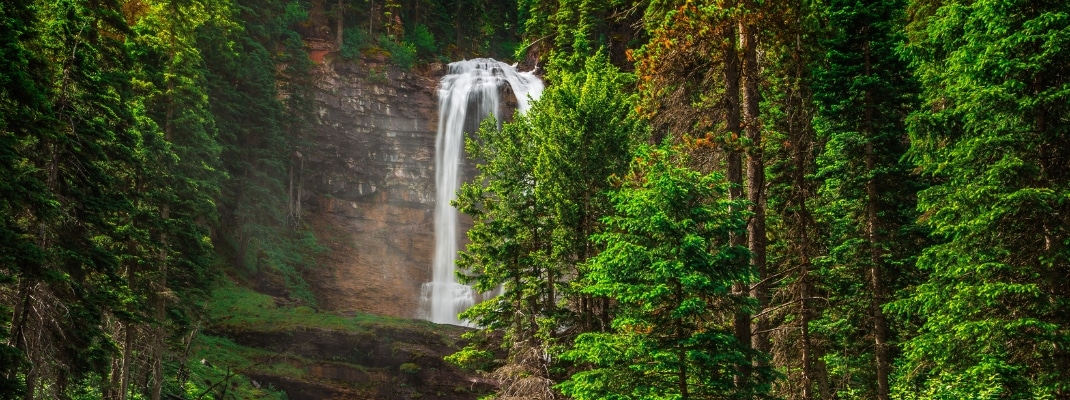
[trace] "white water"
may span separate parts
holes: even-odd
[[[475,304],[477,295],[469,286],[459,283],[455,273],[455,264],[458,248],[458,239],[463,235],[458,226],[458,211],[451,205],[462,179],[460,170],[464,157],[464,133],[478,130],[479,122],[492,114],[500,126],[502,122],[500,93],[503,85],[508,84],[517,98],[519,113],[527,110],[530,100],[538,99],[543,89],[543,83],[530,72],[517,72],[514,67],[491,59],[477,59],[451,63],[439,89],[439,120],[436,144],[435,248],[433,258],[432,281],[423,284],[421,292],[421,313],[424,318],[436,323],[470,325],[458,318],[458,314]]]

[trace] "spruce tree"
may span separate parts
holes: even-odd
[[[904,61],[896,51],[905,39],[900,33],[903,25],[903,3],[899,1],[832,1],[820,10],[828,29],[819,41],[823,55],[813,66],[814,97],[817,108],[815,128],[824,148],[817,161],[817,177],[821,183],[817,199],[813,200],[819,222],[826,231],[827,253],[815,259],[819,280],[817,289],[830,296],[827,308],[815,322],[815,330],[831,349],[847,348],[851,350],[830,352],[825,357],[834,392],[861,394],[887,400],[896,332],[883,308],[895,292],[911,281],[914,259],[924,238],[915,227],[914,195],[920,188],[918,178],[912,175],[912,166],[902,157],[906,150],[905,116],[913,107],[915,84]],[[848,324],[844,321],[862,321],[864,329]]]
[[[588,367],[561,384],[562,393],[577,399],[645,399],[750,398],[759,388],[734,384],[742,364],[750,364],[749,345],[737,342],[730,322],[740,303],[731,293],[732,284],[749,273],[747,248],[732,244],[731,235],[742,233],[747,223],[738,201],[727,200],[725,179],[717,174],[703,175],[680,165],[686,165],[673,150],[644,148],[639,151],[629,173],[621,178],[620,187],[611,195],[616,212],[604,218],[608,229],[593,238],[606,248],[584,264],[583,292],[609,298],[615,305],[611,330],[581,334],[564,357]]]
[[[1067,281],[1070,271],[1070,141],[1070,4],[1060,1],[1016,0],[1008,1],[977,0],[912,3],[909,51],[923,88],[924,106],[909,120],[910,156],[935,184],[919,194],[920,217],[942,243],[926,248],[917,263],[930,277],[889,308],[901,315],[920,317],[921,327],[906,344],[895,389],[898,398],[1065,398],[1070,395],[1070,307]]]
[[[548,88],[527,113],[504,125],[502,131],[484,128],[477,139],[469,140],[467,150],[480,162],[480,177],[463,186],[457,202],[461,211],[474,216],[475,224],[468,234],[471,241],[457,263],[480,291],[490,291],[501,285],[501,294],[464,312],[463,316],[484,327],[506,329],[505,347],[510,349],[510,363],[499,371],[506,375],[502,392],[508,394],[513,383],[530,376],[541,379],[540,387],[548,389],[560,375],[547,373],[560,371],[560,364],[546,365],[579,333],[604,329],[609,321],[609,306],[605,299],[578,291],[573,282],[584,274],[578,266],[597,252],[598,246],[588,237],[601,229],[600,217],[608,211],[609,204],[605,194],[610,176],[624,172],[632,144],[643,135],[642,126],[633,118],[631,103],[622,94],[628,78],[610,65],[603,54],[588,58],[580,71],[553,69],[555,85]],[[516,396],[536,396],[527,391]]]

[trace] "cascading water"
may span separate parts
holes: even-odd
[[[464,156],[463,145],[465,132],[475,132],[483,118],[493,114],[500,126],[502,121],[500,92],[505,83],[510,86],[518,102],[518,111],[523,113],[528,107],[530,99],[538,99],[544,84],[530,72],[517,72],[513,66],[490,59],[477,59],[451,63],[439,89],[439,121],[436,142],[436,198],[434,227],[435,239],[432,281],[422,284],[421,305],[424,318],[436,323],[468,325],[456,316],[476,302],[476,295],[471,288],[458,282],[454,271],[459,239],[458,212],[451,204],[461,183],[460,169]]]

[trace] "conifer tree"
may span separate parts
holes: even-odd
[[[827,231],[827,253],[814,260],[820,278],[816,288],[829,296],[829,303],[822,316],[814,322],[815,330],[831,349],[846,348],[851,351],[828,352],[824,361],[832,372],[829,380],[837,382],[831,390],[837,393],[857,393],[887,400],[896,332],[883,308],[894,293],[911,281],[914,260],[924,239],[915,226],[914,195],[921,187],[903,156],[906,150],[905,116],[913,107],[914,84],[906,64],[896,52],[905,38],[901,35],[904,3],[896,1],[832,1],[819,11],[829,28],[819,41],[823,55],[813,66],[814,97],[817,108],[815,128],[824,148],[817,161],[817,177],[820,181],[819,197],[813,200],[819,222]],[[844,325],[844,321],[864,321],[865,329]]]
[[[27,149],[38,136],[54,126],[49,114],[50,107],[45,96],[47,88],[44,77],[40,74],[42,61],[25,47],[36,36],[33,25],[37,18],[35,10],[29,4],[17,3],[4,6],[0,13],[0,76],[0,176],[6,177],[0,181],[0,287],[0,316],[4,318],[0,322],[0,398],[17,398],[25,388],[20,373],[27,364],[24,352],[13,337],[12,315],[15,302],[9,297],[11,288],[15,287],[43,262],[43,250],[33,238],[31,220],[50,206],[50,197],[40,176],[35,173]]]
[[[941,243],[925,249],[917,263],[929,278],[888,308],[901,315],[920,318],[921,327],[903,347],[903,357],[893,392],[899,398],[1065,398],[1070,395],[1070,329],[1067,279],[1070,269],[1070,168],[1070,51],[1070,4],[1058,1],[1015,0],[1009,1],[972,0],[912,3],[908,48],[923,89],[924,106],[912,115],[908,127],[911,139],[910,156],[935,185],[918,193],[922,219]]]
[[[504,346],[510,349],[510,365],[500,370],[512,384],[527,376],[543,379],[539,386],[548,390],[559,376],[548,376],[545,360],[552,360],[579,333],[604,329],[608,323],[608,304],[603,300],[578,291],[573,282],[584,274],[578,267],[599,248],[588,237],[601,229],[600,217],[608,211],[607,188],[610,175],[623,173],[632,144],[644,131],[632,116],[632,107],[621,91],[628,81],[600,53],[588,59],[580,71],[553,69],[555,85],[548,88],[529,110],[500,131],[482,129],[478,139],[469,140],[467,150],[481,161],[479,178],[463,186],[457,202],[461,211],[474,216],[475,225],[469,232],[470,242],[458,262],[479,291],[490,291],[501,285],[501,294],[466,311],[463,316],[482,326],[507,330]],[[501,392],[508,393],[513,385],[507,383]],[[529,392],[512,395],[523,397],[537,395]]]
[[[562,393],[577,399],[657,399],[750,398],[759,388],[734,384],[742,364],[750,364],[749,345],[737,342],[730,322],[740,303],[731,293],[733,283],[749,273],[747,249],[732,243],[731,234],[741,234],[746,224],[742,208],[725,198],[727,184],[717,174],[703,175],[679,165],[687,165],[670,150],[644,148],[639,151],[629,173],[621,179],[620,186],[612,195],[615,212],[604,218],[608,229],[593,238],[606,248],[584,264],[583,292],[608,297],[616,304],[611,330],[581,334],[564,357],[591,367],[574,374],[561,385]]]

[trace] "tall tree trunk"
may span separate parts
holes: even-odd
[[[815,371],[822,400],[833,400],[831,385],[828,379],[828,373],[826,364],[820,356],[815,361]]]
[[[800,208],[797,224],[801,233],[799,247],[801,256],[799,272],[800,287],[799,294],[800,307],[801,349],[802,395],[803,400],[810,400],[814,397],[812,392],[814,379],[813,356],[813,346],[810,334],[809,326],[812,316],[809,299],[812,295],[812,280],[810,276],[809,241],[808,222],[809,218],[805,200],[805,195],[800,193],[796,199]],[[795,185],[797,190],[801,192],[804,184],[804,168],[801,151],[796,157]]]
[[[748,199],[751,204],[752,214],[748,223],[748,246],[751,252],[751,263],[758,276],[758,280],[751,288],[751,296],[757,300],[759,315],[753,328],[752,347],[767,354],[771,348],[768,332],[768,318],[763,312],[768,303],[768,287],[765,279],[769,276],[766,267],[766,225],[764,189],[765,184],[764,167],[764,159],[762,147],[758,89],[759,85],[757,50],[757,28],[752,21],[744,20],[740,25],[740,38],[742,50],[742,105],[743,124],[750,146],[747,150],[747,177]]]
[[[369,10],[368,19],[368,38],[374,38],[374,24],[375,20],[376,12],[375,0],[370,0],[368,10]]]
[[[117,398],[120,400],[126,400],[129,386],[129,379],[130,363],[132,355],[131,350],[133,346],[133,328],[132,323],[128,322],[123,323],[124,334],[122,358],[119,372],[120,376],[119,391]]]
[[[25,371],[25,391],[22,396],[26,400],[33,400],[36,396],[36,390],[44,363],[42,338],[45,321],[43,298],[47,286],[36,279],[23,276],[19,281],[19,285],[16,295],[17,304],[14,312],[11,330],[15,347],[23,352],[30,366]],[[59,171],[60,145],[54,142],[48,142],[44,146],[48,161],[46,165],[46,185],[48,192],[59,197]],[[52,228],[44,219],[38,217],[36,228],[38,232],[35,241],[39,249],[46,252],[51,250]],[[59,119],[66,119],[65,112],[69,72],[64,74],[63,86],[58,114]],[[12,374],[11,379],[16,380],[20,367],[11,368]],[[70,70],[68,65],[65,72]],[[44,264],[43,268],[50,267]]]
[[[343,0],[338,0],[337,4],[336,29],[336,40],[338,49],[341,50],[343,45],[343,36],[344,14],[344,5]]]
[[[733,138],[739,138],[741,133],[740,110],[740,68],[736,45],[738,38],[737,32],[732,26],[724,27],[724,44],[722,50],[724,57],[724,79],[726,111],[725,116],[726,129]],[[739,143],[732,143],[726,154],[727,168],[726,177],[730,184],[728,195],[733,202],[743,199],[742,188],[743,183],[742,174],[742,161],[740,151],[733,147]],[[740,310],[735,313],[733,324],[735,337],[739,344],[750,347],[751,341],[750,313],[744,310]],[[733,282],[732,291],[734,296],[744,297],[749,295],[749,285],[746,281]],[[748,385],[750,371],[749,367],[744,367],[737,376],[734,382],[738,389]],[[730,239],[731,245],[741,247],[746,245],[746,239],[745,235],[733,233]]]
[[[163,365],[162,360],[165,353],[165,346],[164,337],[166,333],[161,320],[158,326],[153,327],[149,332],[152,337],[149,344],[150,348],[148,349],[151,355],[151,359],[152,385],[150,395],[150,400],[160,400],[162,393],[163,371]]]
[[[297,181],[296,200],[296,205],[295,210],[296,218],[295,227],[299,227],[303,219],[302,214],[303,181],[303,172],[304,158],[298,152],[300,159],[299,164]]]
[[[20,281],[17,297],[19,304],[16,308],[11,331],[15,347],[23,352],[25,358],[29,363],[29,368],[25,370],[24,380],[25,384],[24,400],[34,400],[38,374],[38,351],[39,341],[35,339],[38,335],[40,316],[33,312],[34,302],[33,298],[36,291],[36,284],[30,283],[28,278],[23,277]],[[9,379],[17,380],[20,368],[12,368]]]
[[[153,377],[153,384],[150,396],[151,400],[160,400],[161,396],[163,375],[162,366],[162,361],[165,351],[164,337],[166,333],[165,327],[166,313],[166,298],[162,295],[167,289],[168,265],[169,261],[167,252],[168,246],[168,236],[165,231],[160,238],[161,247],[159,266],[160,270],[159,279],[153,289],[156,294],[155,303],[155,313],[156,325],[152,330],[151,346]],[[164,206],[161,211],[161,219],[166,222],[169,218],[170,206]]]
[[[687,367],[687,359],[684,348],[677,351],[678,361],[680,365],[678,372],[678,378],[677,376],[679,390],[681,395],[681,398],[687,400],[689,396],[687,377],[688,372]]]
[[[878,208],[878,191],[876,178],[874,174],[876,167],[876,157],[874,147],[876,133],[873,126],[874,96],[871,89],[865,93],[864,129],[866,135],[865,156],[866,169],[869,174],[869,178],[866,183],[867,203],[867,220],[866,227],[869,250],[868,285],[871,293],[870,310],[873,323],[873,335],[875,346],[875,357],[877,380],[877,400],[889,400],[889,381],[890,365],[888,343],[888,325],[882,310],[885,289],[881,277]],[[865,73],[868,77],[872,72],[872,66],[869,41],[863,45],[865,68]]]
[[[295,210],[295,202],[294,175],[294,165],[292,158],[289,166],[288,171],[288,215],[290,222],[296,226],[297,220]]]
[[[187,367],[192,346],[192,344],[200,328],[199,324],[194,326],[185,340],[184,347],[184,351],[179,363],[179,369],[177,375],[178,386],[184,388],[189,378],[189,370]]]

